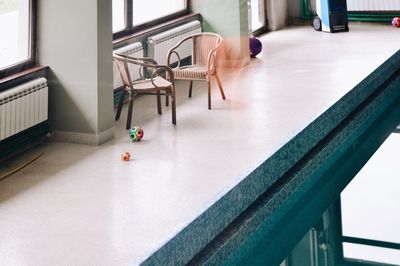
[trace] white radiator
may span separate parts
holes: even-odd
[[[400,0],[347,0],[347,7],[348,11],[400,11]]]
[[[0,141],[42,122],[48,120],[48,89],[47,80],[44,78],[38,78],[13,88],[0,93]]]
[[[165,65],[166,63],[167,52],[181,40],[195,33],[201,33],[201,25],[200,21],[193,21],[174,28],[156,35],[152,36],[148,38],[148,56],[155,59],[159,64]],[[191,55],[192,45],[190,41],[177,50],[182,60],[183,59]],[[174,55],[171,59],[176,61],[170,62],[173,63],[178,60]]]
[[[140,42],[136,42],[119,48],[112,52],[117,53],[134,57],[143,57],[143,46]],[[122,86],[122,82],[120,74],[117,67],[116,63],[114,61],[113,66],[113,67],[114,89],[118,88]],[[139,78],[139,67],[129,64],[129,70],[131,75],[131,79],[134,80]]]

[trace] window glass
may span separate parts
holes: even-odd
[[[343,254],[345,258],[350,258],[354,259],[380,263],[388,263],[394,265],[400,265],[400,251],[398,250],[379,247],[349,243],[343,243]]]
[[[341,194],[342,206],[342,219],[343,235],[348,236],[389,242],[400,243],[400,232],[399,227],[400,223],[399,206],[400,199],[399,186],[399,180],[400,164],[397,163],[398,153],[398,148],[400,144],[400,134],[394,132],[385,141]]]
[[[125,0],[112,0],[112,17],[113,15],[112,24],[113,32],[117,32],[122,30],[125,29],[126,25],[125,24]]]
[[[265,25],[265,14],[264,9],[265,11],[264,4],[264,0],[251,0],[251,21],[252,31],[255,31],[261,28]]]
[[[0,0],[0,69],[3,69],[13,65],[17,64],[30,58],[30,19],[29,0]]]
[[[137,25],[145,23],[168,15],[178,12],[185,9],[186,5],[185,0],[133,0],[132,8],[133,14],[133,25]]]
[[[400,163],[397,163],[400,143],[400,134],[394,132],[385,141],[341,194],[342,224],[343,235],[360,239],[373,240],[400,244],[400,232],[399,227],[400,223],[399,206],[400,199],[399,186]],[[344,256],[348,258],[367,260],[376,262],[389,263],[400,265],[400,250],[384,248],[378,246],[363,244],[343,243]]]

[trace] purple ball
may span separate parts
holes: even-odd
[[[255,37],[250,37],[249,39],[250,55],[251,57],[255,57],[261,52],[262,48],[262,44],[260,40]]]

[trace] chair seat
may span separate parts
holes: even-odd
[[[192,65],[190,66],[184,66],[173,69],[173,71],[175,79],[179,79],[198,80],[207,80],[207,67],[205,66]],[[213,75],[215,71],[213,68],[211,71],[211,75]]]
[[[192,94],[193,80],[205,81],[207,82],[208,96],[208,109],[211,109],[211,76],[214,77],[219,87],[222,98],[225,100],[225,95],[216,68],[218,66],[217,61],[217,51],[221,46],[223,39],[221,36],[215,33],[205,32],[193,34],[185,38],[180,41],[168,51],[167,58],[167,66],[171,65],[171,59],[173,55],[178,58],[178,67],[172,69],[173,75],[175,80],[190,80],[189,91],[189,98]],[[191,42],[192,49],[191,54],[191,65],[181,65],[183,56],[179,56],[179,49],[183,48],[183,43]]]
[[[159,66],[155,60],[148,58],[137,58],[125,55],[114,53],[113,57],[120,73],[124,88],[124,93],[121,93],[116,113],[115,120],[119,120],[126,94],[128,94],[129,99],[129,103],[127,117],[126,129],[130,129],[133,111],[134,94],[149,94],[157,96],[157,106],[158,114],[162,114],[161,101],[161,95],[171,96],[172,100],[172,123],[176,126],[176,107],[175,88],[172,69],[168,66],[160,65]],[[139,70],[140,79],[132,81],[132,74],[129,70],[131,66]],[[165,76],[171,77],[170,81],[165,79],[160,76],[165,70]],[[151,78],[144,78],[146,77],[153,77]]]
[[[152,79],[147,79],[138,81],[132,83],[134,91],[135,90],[139,90],[144,92],[149,91],[147,92],[154,91],[156,87],[153,84],[151,80]],[[156,86],[161,89],[164,89],[169,87],[173,84],[169,81],[164,79],[164,78],[157,76],[159,77],[154,78],[153,81]]]

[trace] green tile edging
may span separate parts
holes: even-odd
[[[285,185],[276,192],[271,199],[267,197],[252,218],[245,222],[240,231],[235,233],[227,243],[234,243],[235,253],[226,262],[228,248],[220,248],[219,257],[215,256],[214,260],[219,259],[228,265],[239,261],[248,263],[252,265],[258,265],[266,261],[272,265],[278,265],[302,237],[320,218],[325,209],[336,199],[340,193],[367,161],[397,125],[400,119],[400,89],[400,70],[391,78],[370,97],[334,131],[332,136],[328,137],[312,156],[289,180]],[[242,240],[239,245],[236,239]]]
[[[221,198],[216,200],[214,204],[163,246],[147,258],[142,265],[180,265],[187,264],[242,213],[264,193],[269,189],[283,176],[291,171],[298,171],[295,166],[301,159],[354,111],[379,88],[384,85],[387,79],[397,73],[400,68],[400,50],[344,96],[335,104],[315,120],[296,136],[282,147],[275,154],[268,158],[255,169],[242,176],[242,181],[229,191]]]

